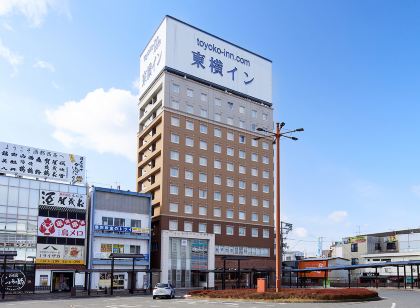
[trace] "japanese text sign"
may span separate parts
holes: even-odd
[[[47,244],[37,244],[37,250],[36,263],[57,264],[84,264],[84,246],[63,245]]]
[[[77,209],[86,210],[86,195],[79,194],[73,193],[60,192],[54,191],[40,190],[39,205],[57,207],[61,207],[71,209]]]
[[[83,220],[46,217],[38,216],[38,236],[54,237],[73,238],[79,238],[84,239],[86,235],[86,230],[85,221]]]

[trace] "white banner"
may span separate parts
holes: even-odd
[[[84,264],[84,246],[63,245],[47,244],[37,244],[37,250],[36,263],[44,263],[65,264]]]
[[[80,183],[84,183],[85,179],[85,158],[80,156],[36,148],[2,142],[0,142],[0,172],[40,178],[52,179],[65,182]]]
[[[148,88],[164,67],[168,67],[249,96],[271,103],[272,99],[272,62],[251,52],[170,17],[166,17],[140,56],[140,95]],[[266,44],[266,41],[261,41],[261,44]]]
[[[47,206],[58,207],[73,209],[79,209],[86,210],[86,195],[71,193],[52,191],[40,190],[39,205]]]
[[[38,216],[38,236],[54,237],[73,238],[80,238],[84,239],[86,236],[86,224],[84,220],[73,219],[69,219],[50,217],[46,217]]]

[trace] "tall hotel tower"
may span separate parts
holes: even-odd
[[[241,258],[241,267],[244,271],[241,284],[247,285],[262,275],[271,275],[275,265],[274,245],[273,162],[273,149],[271,141],[260,134],[256,128],[273,129],[272,88],[272,64],[270,60],[167,15],[140,56],[140,81],[137,192],[152,193],[152,233],[151,256],[152,268],[161,270],[160,281],[173,283],[177,287],[214,286],[221,283],[222,276],[219,272],[223,266],[223,259],[227,257],[226,268],[237,268],[237,257]],[[234,274],[226,275],[226,282],[235,279]]]

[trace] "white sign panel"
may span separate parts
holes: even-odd
[[[221,86],[270,103],[272,102],[272,63],[268,60],[181,22],[170,17],[166,17],[142,54],[140,61],[140,93],[144,92],[165,66]]]
[[[84,239],[86,235],[86,224],[84,220],[73,219],[69,219],[50,217],[46,217],[38,216],[38,236],[52,237],[75,238],[79,238]]]
[[[80,156],[25,146],[2,142],[0,142],[0,172],[4,173],[8,173],[39,178],[44,178],[66,182],[81,183],[85,182],[85,158]]]
[[[54,191],[40,190],[39,205],[65,208],[86,210],[86,195],[78,194],[74,193],[60,192]]]
[[[84,264],[84,246],[63,245],[47,244],[37,244],[37,250],[36,263],[61,264]]]

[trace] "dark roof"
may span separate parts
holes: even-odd
[[[391,231],[375,233],[371,233],[362,235],[359,236],[375,236],[379,237],[396,235],[403,234],[420,233],[420,228],[415,228],[413,229],[407,229]]]

